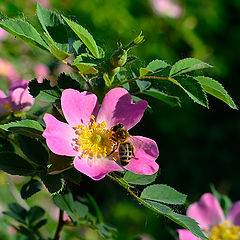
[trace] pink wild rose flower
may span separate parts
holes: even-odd
[[[19,75],[16,70],[14,66],[15,65],[13,65],[8,61],[1,58],[0,59],[0,76],[2,76],[6,78],[7,80],[11,82],[16,81],[20,79]]]
[[[85,174],[95,180],[100,180],[107,174],[112,171],[122,171],[122,168],[116,163],[119,162],[117,151],[112,154],[114,145],[116,145],[112,138],[112,133],[111,128],[118,123],[122,123],[128,131],[140,121],[147,106],[147,102],[143,100],[133,103],[130,95],[124,88],[116,88],[109,91],[104,98],[100,110],[96,95],[87,91],[81,92],[71,89],[64,90],[62,94],[61,101],[62,110],[67,122],[65,124],[49,114],[45,114],[44,119],[46,126],[43,136],[46,138],[46,142],[51,151],[56,154],[74,157],[73,165],[79,171]],[[136,136],[134,142],[135,152],[134,150],[135,158],[133,156],[130,163],[125,166],[126,169],[137,174],[147,175],[151,175],[158,171],[159,166],[155,161],[158,156],[158,148],[156,143],[151,139],[140,136]],[[133,141],[130,137],[128,140]]]
[[[193,218],[198,222],[200,227],[207,237],[211,240],[240,240],[240,201],[238,201],[232,205],[232,206],[225,217],[221,207],[217,199],[210,193],[204,193],[199,201],[189,206],[187,210],[187,216]],[[202,240],[194,236],[191,232],[187,230],[179,229],[178,232],[180,240]]]
[[[5,30],[0,27],[0,42],[5,40],[8,36],[8,34]]]
[[[176,19],[180,17],[182,13],[182,11],[181,7],[172,0],[150,0],[152,4],[153,8],[156,13],[157,14],[164,17],[164,16]]]
[[[21,80],[19,81],[15,81],[11,84],[9,89],[8,92],[8,96],[5,95],[3,91],[0,90],[0,114],[2,113],[20,111],[28,111],[32,106],[34,102],[34,99],[30,94],[28,90],[28,84],[25,80]]]
[[[47,78],[49,76],[50,72],[49,68],[46,65],[42,64],[37,64],[34,69],[34,72],[37,77],[37,81],[40,83],[42,83],[44,78]]]

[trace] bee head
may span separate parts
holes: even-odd
[[[112,131],[115,132],[119,129],[124,128],[123,124],[119,123],[118,123],[112,127]]]

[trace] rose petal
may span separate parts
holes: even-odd
[[[1,90],[0,91],[0,101],[2,98],[6,98],[6,97],[5,93]]]
[[[218,222],[224,221],[224,215],[220,205],[216,198],[210,193],[206,193],[204,194],[203,194],[199,202],[197,202],[189,206],[187,210],[187,216],[188,216],[196,220],[199,224],[201,228],[202,229],[206,229],[210,227],[218,224]]]
[[[78,151],[74,150],[73,141],[73,139],[76,137],[75,132],[71,126],[65,123],[58,121],[56,118],[49,114],[45,114],[43,118],[46,124],[46,128],[44,132],[43,133],[43,137],[47,138],[46,139],[46,142],[51,151],[56,154],[60,155],[71,156],[76,156]]]
[[[20,111],[21,109],[21,100],[24,90],[23,88],[17,88],[15,89],[9,93],[9,95],[8,100],[11,107],[13,111]]]
[[[130,95],[126,89],[122,88],[117,88],[110,90],[105,96],[102,103],[102,104],[97,117],[97,122],[100,122],[105,121],[110,129],[113,126],[117,123],[122,123],[128,131],[130,129],[138,123],[141,119],[147,106],[147,101],[143,100],[138,101],[137,103],[133,103],[133,102]]]
[[[9,112],[8,108],[7,110],[6,108],[7,98],[4,92],[0,90],[0,114],[3,113]]]
[[[98,103],[96,95],[93,94],[85,91],[80,93],[79,91],[71,89],[67,89],[63,91],[61,99],[61,103],[63,112],[66,119],[69,124],[74,127],[78,125],[84,124],[87,125],[90,120],[91,115],[97,116],[96,115],[98,111]]]
[[[179,240],[200,240],[202,239],[198,238],[194,235],[188,230],[182,229],[178,229],[177,231],[179,235]]]
[[[12,84],[10,86],[8,92],[9,90],[9,95],[16,89],[18,88],[27,89],[28,85],[28,82],[27,82],[23,80],[20,80],[12,82]]]
[[[236,201],[238,202],[234,203],[228,213],[227,218],[231,223],[237,226],[240,226],[240,201]]]
[[[134,136],[129,139],[130,143],[131,141],[134,147],[135,147],[135,151],[134,153],[136,157],[135,159],[133,156],[129,164],[125,166],[126,169],[137,174],[146,175],[151,175],[157,172],[159,168],[158,164],[155,161],[157,158],[159,154],[158,147],[155,141],[151,139],[144,137],[138,136]]]
[[[30,94],[28,88],[24,90],[21,96],[20,101],[20,107],[22,111],[26,111],[29,110],[34,103],[34,99]]]
[[[94,180],[98,180],[102,179],[105,175],[112,171],[122,171],[122,167],[118,166],[116,162],[112,160],[104,158],[99,159],[80,158],[78,155],[74,160],[74,167],[79,171],[85,174],[90,177]]]

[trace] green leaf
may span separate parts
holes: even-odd
[[[24,224],[25,222],[26,217],[27,213],[26,209],[25,209],[20,205],[17,203],[10,203],[9,202],[8,207],[10,211],[8,212],[4,212],[2,213],[11,217],[19,222]]]
[[[147,89],[151,86],[151,82],[143,80],[136,80],[136,83],[140,90],[141,91],[143,91]]]
[[[196,237],[206,240],[208,239],[202,232],[198,224],[195,220],[184,215],[183,215],[173,212],[171,208],[167,206],[154,201],[148,200],[144,200],[140,199],[140,202],[145,206],[159,214],[161,214],[167,217],[178,224],[192,232]]]
[[[50,153],[48,164],[48,174],[53,175],[55,175],[67,170],[73,167],[73,161],[72,157],[63,156],[57,155],[51,152]]]
[[[208,68],[212,67],[212,66],[200,60],[192,58],[187,58],[180,60],[173,65],[170,72],[169,76],[173,76],[178,75],[189,72],[196,70],[205,69],[203,68]]]
[[[80,25],[73,21],[63,16],[62,16],[64,20],[69,26],[77,35],[80,39],[86,46],[90,52],[91,52],[94,57],[99,58],[99,51],[95,41],[90,33],[84,28]]]
[[[6,131],[11,131],[9,132],[17,133],[28,136],[32,136],[40,138],[42,138],[42,134],[43,130],[42,126],[36,121],[32,120],[20,120],[22,121],[17,121],[8,123],[6,124],[0,125],[0,128]]]
[[[181,107],[181,102],[179,98],[180,97],[172,96],[167,94],[152,88],[149,90],[145,90],[140,93],[147,95],[148,95],[155,98],[168,104],[173,107]]]
[[[33,225],[33,230],[37,230],[43,226],[47,223],[47,219],[44,219],[40,220],[39,223],[38,221],[34,227]]]
[[[193,219],[184,215],[179,214],[174,212],[172,212],[169,217],[169,218],[190,231],[197,237],[203,239],[208,240],[208,238],[204,235],[199,226],[197,222]]]
[[[40,177],[42,181],[50,193],[54,194],[53,195],[58,193],[61,192],[64,187],[64,179],[62,179],[61,175],[52,175],[46,174],[48,173],[44,171],[40,173]]]
[[[37,221],[45,214],[45,210],[38,206],[33,206],[33,208],[32,206],[28,212],[27,217],[27,218],[30,224],[33,225],[33,223]]]
[[[69,49],[68,36],[65,23],[64,22],[61,18],[61,16],[55,12],[45,8],[39,4],[39,1],[37,4],[37,15],[40,22],[44,30],[54,43],[55,47],[56,47],[61,51],[67,54],[67,53]]]
[[[48,160],[48,152],[39,140],[31,138],[25,136],[19,135],[18,138],[20,147],[24,154],[33,162],[40,166],[46,167]]]
[[[169,204],[184,204],[187,196],[164,184],[154,184],[156,185],[152,185],[145,188],[141,194],[141,198],[144,199],[152,200]]]
[[[136,96],[132,95],[131,96],[131,97],[134,103],[139,102],[137,101],[144,100]],[[148,104],[147,108],[150,110],[152,109],[150,105]]]
[[[142,200],[142,203],[147,207],[151,209],[151,210],[156,212],[165,216],[168,216],[172,212],[171,208],[163,204],[156,202],[148,200]]]
[[[11,143],[5,139],[1,138],[0,139],[0,152],[4,151],[13,152],[14,150],[14,149]]]
[[[148,64],[146,68],[141,68],[139,69],[140,75],[140,77],[144,76],[150,73],[153,73],[161,69],[165,68],[169,66],[169,64],[162,60],[157,60],[159,59],[155,60],[154,60]]]
[[[222,84],[211,78],[202,76],[196,76],[198,77],[194,77],[201,85],[204,91],[205,91],[208,93],[224,102],[232,108],[234,109],[238,109],[234,102],[230,96],[227,92],[222,85]]]
[[[95,67],[94,69],[95,64],[87,63],[89,64],[78,62],[78,61],[77,57],[74,62],[73,61],[72,65],[76,66],[81,73],[86,74],[97,74],[98,72],[98,71]]]
[[[37,79],[33,79],[33,80],[29,82],[29,91],[32,96],[37,99],[44,102],[50,103],[54,102],[61,97],[60,91],[59,91],[57,87],[52,87],[49,80],[43,79],[43,81],[42,83],[38,83]]]
[[[13,175],[32,176],[36,174],[35,168],[31,165],[24,159],[18,155],[14,153],[10,152],[1,152],[0,155],[0,169],[8,173]]]
[[[82,173],[79,171],[72,167],[72,168],[69,169],[61,173],[61,174],[63,177],[65,179],[75,184],[80,186],[80,184],[82,180]]]
[[[8,20],[4,20],[0,21],[0,27],[1,27],[8,32],[13,35],[22,40],[35,47],[37,47],[48,52],[49,52],[49,48],[40,35],[37,31],[32,25],[27,22],[20,19],[6,19]]]
[[[170,78],[170,82],[171,81],[178,86],[183,89],[192,100],[197,103],[208,108],[208,102],[206,94],[203,89],[201,85],[194,77],[188,76],[177,76],[173,78]]]
[[[76,222],[76,216],[74,212],[74,202],[73,198],[72,193],[66,193],[68,194],[61,195],[57,195],[53,197],[53,200],[56,205],[62,210],[66,211],[69,216],[72,220],[74,222]]]
[[[74,76],[68,74],[62,73],[59,76],[57,82],[58,80],[58,85],[61,90],[67,89],[70,88],[75,89],[81,91],[83,91],[83,89],[78,80],[74,78]],[[85,80],[83,83],[85,84]]]
[[[30,197],[36,193],[40,191],[41,191],[42,187],[41,181],[40,183],[39,181],[35,179],[31,179],[30,181],[23,185],[23,186],[20,192],[21,193],[21,197],[24,199],[26,199]]]
[[[78,201],[74,201],[74,208],[77,214],[80,218],[83,218],[87,216],[88,211],[88,207],[84,204],[82,204],[82,203]]]
[[[117,229],[107,225],[108,224],[102,223],[96,225],[97,229],[96,229],[98,233],[102,238],[107,240],[108,239],[110,240],[117,239],[116,232],[117,234]]]
[[[58,48],[54,41],[48,36],[46,36],[46,41],[47,41],[50,48],[51,53],[57,58],[60,60],[63,60],[71,56],[71,55],[64,51]]]
[[[157,176],[157,173],[156,173],[152,175],[141,175],[133,173],[129,171],[127,171],[126,174],[125,174],[123,179],[129,183],[131,184],[142,185],[146,185],[151,183],[154,182]]]

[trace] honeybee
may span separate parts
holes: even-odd
[[[130,137],[132,138],[128,131],[125,128],[123,124],[119,123],[118,123],[111,128],[112,134],[112,140],[116,142],[116,144],[113,149],[113,151],[108,155],[110,155],[116,151],[118,149],[119,158],[122,165],[125,166],[129,163],[133,155],[134,158],[136,158],[134,153],[135,149],[135,148],[131,142],[127,141]]]

